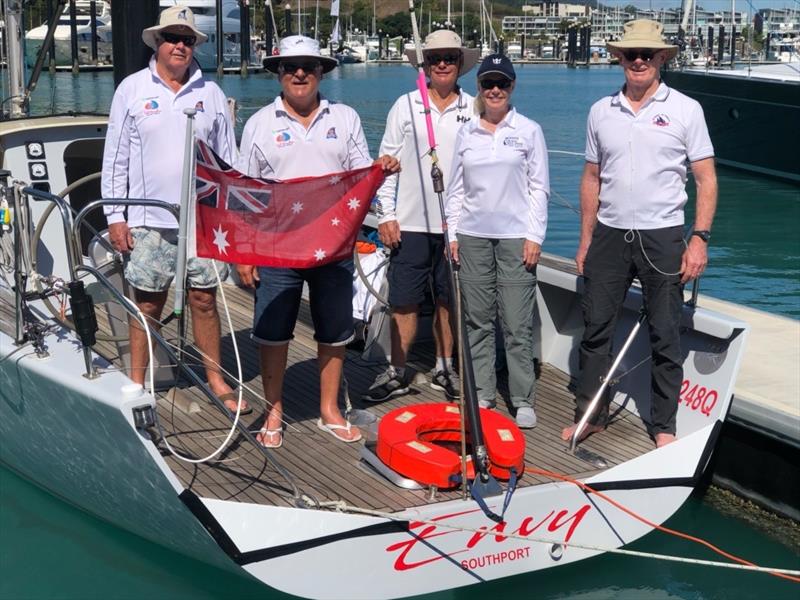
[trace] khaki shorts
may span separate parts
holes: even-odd
[[[131,228],[134,245],[125,266],[125,278],[135,288],[143,291],[160,292],[168,289],[175,275],[177,256],[177,247],[178,230],[141,227]],[[200,258],[190,258],[187,263],[187,287],[206,289],[215,287],[219,284],[212,259]],[[217,268],[220,280],[224,281],[228,275],[228,265],[217,261]]]

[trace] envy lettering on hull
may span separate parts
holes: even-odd
[[[584,504],[572,513],[569,509],[551,510],[544,516],[529,516],[522,518],[518,526],[511,525],[507,520],[491,527],[483,526],[476,532],[467,532],[458,529],[457,518],[481,512],[477,509],[443,515],[432,519],[435,522],[452,521],[438,527],[435,523],[412,521],[409,525],[409,530],[414,537],[388,546],[385,551],[397,554],[393,567],[397,571],[405,571],[421,567],[451,557],[457,557],[462,565],[469,564],[472,559],[479,560],[483,559],[483,567],[521,558],[519,551],[526,551],[525,557],[529,556],[529,548],[513,548],[479,557],[466,557],[458,556],[467,553],[471,554],[479,545],[486,546],[485,540],[493,539],[495,543],[504,543],[510,540],[513,545],[518,545],[520,540],[509,537],[508,533],[517,536],[530,536],[537,532],[541,534],[563,531],[563,537],[555,537],[551,540],[555,543],[568,543],[586,514],[591,508],[591,504]],[[447,553],[442,546],[442,536],[463,535],[472,533],[463,546]],[[503,559],[495,558],[488,559],[487,556],[497,556]]]

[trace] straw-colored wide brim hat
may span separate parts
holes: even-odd
[[[142,38],[145,44],[154,50],[158,49],[158,36],[160,32],[168,28],[178,29],[179,28],[185,28],[191,30],[195,36],[197,45],[207,42],[208,36],[197,28],[195,24],[194,14],[191,9],[185,6],[173,6],[163,10],[160,14],[158,25],[144,29],[142,33]]]
[[[422,49],[423,55],[427,52],[437,50],[459,50],[463,56],[462,65],[459,71],[460,76],[471,70],[478,62],[480,57],[478,49],[471,49],[463,46],[461,38],[453,31],[442,29],[430,33],[426,38]],[[416,51],[413,49],[406,49],[405,53],[412,66],[416,68],[419,66],[417,60]]]
[[[667,61],[676,56],[678,50],[677,46],[665,43],[662,36],[663,30],[663,26],[659,23],[655,21],[646,19],[639,19],[631,21],[625,23],[622,39],[618,41],[611,42],[607,42],[607,48],[612,51],[615,50],[621,51],[627,49],[640,49],[667,50]]]
[[[279,45],[279,54],[270,56],[265,58],[263,63],[265,68],[271,72],[277,73],[281,60],[289,58],[305,58],[318,60],[321,64],[324,74],[330,71],[338,66],[338,61],[333,57],[321,55],[318,41],[308,37],[300,35],[293,35],[282,38]]]

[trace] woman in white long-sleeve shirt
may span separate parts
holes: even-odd
[[[503,331],[509,376],[509,393],[519,427],[531,428],[537,423],[533,407],[535,388],[533,349],[533,313],[536,289],[536,269],[546,229],[549,186],[547,149],[541,127],[533,121],[517,113],[510,103],[516,77],[512,64],[506,56],[490,55],[484,59],[478,71],[478,96],[476,105],[480,114],[462,127],[457,138],[446,207],[447,224],[454,258],[459,264],[462,296],[479,402],[484,409],[494,407],[496,394],[495,355],[495,321],[498,311]]]

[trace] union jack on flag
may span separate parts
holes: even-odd
[[[381,167],[376,165],[352,171],[285,181],[276,181],[247,177],[224,162],[204,142],[198,142],[196,173],[196,239],[198,256],[239,264],[277,267],[310,268],[347,258],[351,255],[357,234],[374,195],[384,178]]]
[[[234,169],[213,152],[206,144],[199,143],[197,155],[196,191],[197,203],[216,208],[238,211],[264,212],[269,204],[272,195],[271,186],[273,181],[248,178]]]

